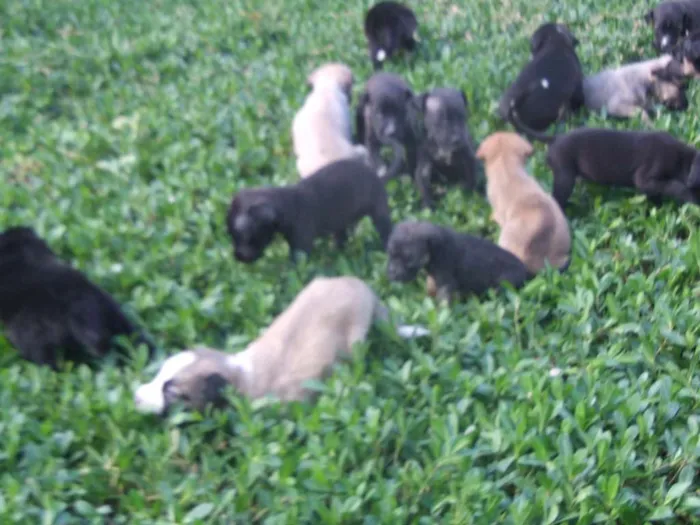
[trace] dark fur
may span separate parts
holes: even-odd
[[[388,243],[388,264],[387,271],[389,279],[400,282],[407,282],[415,279],[423,268],[434,279],[437,289],[437,297],[441,300],[451,300],[454,294],[482,294],[492,288],[499,287],[502,282],[510,282],[515,288],[519,288],[532,276],[522,262],[514,255],[490,241],[426,222],[408,221],[396,225]]]
[[[690,65],[692,69],[691,71],[683,71],[687,75],[692,75],[696,77],[700,76],[700,30],[688,35],[684,40],[682,46],[680,46],[680,52],[678,58],[685,66]]]
[[[89,363],[104,356],[118,346],[115,340],[116,336],[136,336],[135,344],[145,343],[152,354],[153,347],[127,317],[113,298],[76,269],[62,262],[33,230],[27,227],[13,227],[0,234],[0,319],[5,326],[5,334],[24,359],[56,369],[61,358],[76,362]]]
[[[683,43],[684,38],[690,33],[700,29],[700,0],[672,0],[662,2],[646,13],[644,18],[645,22],[653,26],[654,34],[654,48],[660,53],[675,53]],[[668,41],[662,46],[664,36],[668,37]]]
[[[398,75],[381,72],[371,76],[366,84],[364,92],[360,96],[356,112],[356,126],[357,138],[367,149],[371,166],[378,171],[382,168],[381,153],[382,146],[391,146],[394,156],[391,165],[387,170],[384,179],[389,180],[397,176],[403,171],[414,174],[416,165],[416,113],[412,103],[414,95],[409,85]]]
[[[451,88],[435,88],[418,96],[417,101],[423,116],[423,127],[418,147],[415,180],[425,206],[432,207],[434,202],[430,188],[430,183],[435,180],[450,183],[459,183],[467,191],[473,190],[476,183],[476,161],[472,139],[467,127],[468,101],[465,92]],[[431,109],[431,105],[439,101],[439,106]]]
[[[506,91],[499,102],[499,113],[502,119],[510,122],[517,128],[512,116],[515,111],[518,118],[526,127],[536,131],[544,131],[552,124],[560,120],[570,112],[577,111],[584,103],[582,83],[583,77],[581,65],[575,51],[578,41],[564,24],[545,23],[536,30],[531,39],[532,58],[524,67],[512,85]],[[545,78],[548,86],[542,86]]]
[[[391,1],[385,1],[376,4],[370,8],[366,14],[364,24],[364,31],[368,44],[369,55],[375,71],[382,69],[383,62],[391,58],[400,48],[412,53],[416,46],[415,34],[417,27],[417,20],[413,11],[403,4]],[[380,60],[377,55],[380,50],[386,54],[384,60]]]
[[[697,150],[679,141],[668,133],[655,131],[623,131],[594,128],[581,128],[560,136],[549,146],[547,161],[554,175],[553,196],[563,210],[572,192],[577,177],[605,185],[635,188],[655,202],[660,202],[662,198],[670,198],[681,203],[690,202],[698,204],[698,195],[692,188],[696,183],[690,168],[698,164]]]
[[[237,260],[250,264],[259,259],[278,232],[286,239],[290,249],[290,258],[294,261],[297,250],[310,254],[315,238],[333,234],[340,249],[346,241],[349,229],[365,216],[370,216],[385,248],[392,226],[387,196],[384,186],[373,170],[363,162],[355,159],[345,159],[325,166],[312,175],[293,185],[281,187],[266,187],[241,190],[233,199],[227,217],[227,227],[234,244],[234,253]]]

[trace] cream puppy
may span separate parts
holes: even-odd
[[[326,377],[335,363],[351,355],[353,345],[364,340],[373,322],[378,320],[389,321],[388,311],[368,285],[354,277],[319,277],[312,280],[297,296],[287,309],[278,316],[267,329],[242,352],[231,354],[200,347],[175,354],[166,360],[153,380],[138,387],[135,392],[135,404],[138,411],[162,414],[176,401],[180,401],[192,408],[202,410],[206,404],[219,404],[223,403],[222,388],[230,384],[239,393],[252,399],[270,395],[284,401],[307,400],[314,394],[304,386],[308,380],[320,380]],[[396,332],[405,338],[427,335],[429,331],[423,327],[403,326]]]
[[[532,274],[544,269],[546,260],[555,268],[565,268],[569,263],[571,241],[568,223],[562,211],[552,196],[545,192],[535,179],[529,175],[525,169],[526,160],[533,154],[532,145],[517,134],[508,132],[497,132],[486,138],[481,144],[476,153],[477,158],[484,161],[487,184],[487,196],[493,210],[491,217],[501,228],[498,245],[516,255],[525,265]]]
[[[297,169],[302,178],[308,177],[332,162],[351,157],[357,157],[368,162],[365,146],[353,144],[350,111],[350,103],[353,80],[352,72],[346,65],[339,63],[327,63],[313,71],[308,77],[308,81],[312,88],[302,107],[295,116],[292,125],[293,144]]]

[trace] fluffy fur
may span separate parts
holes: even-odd
[[[428,274],[428,293],[436,295],[440,301],[451,301],[456,294],[481,294],[492,288],[499,287],[502,282],[509,282],[517,288],[523,285],[531,276],[524,264],[514,255],[488,240],[457,232],[448,228],[421,221],[406,221],[396,225],[389,240],[387,274],[391,281],[406,282],[414,280],[424,268]]]
[[[5,334],[24,359],[56,369],[62,359],[88,364],[119,347],[114,339],[118,336],[136,336],[134,344],[145,343],[152,352],[152,346],[126,316],[113,298],[76,269],[62,262],[32,228],[25,227],[13,227],[0,234],[0,319],[5,327]]]
[[[292,126],[293,144],[296,160],[296,167],[301,177],[307,177],[327,165],[337,160],[354,157],[368,161],[365,146],[352,144],[352,131],[350,111],[350,105],[353,82],[353,74],[346,65],[339,63],[327,63],[315,70],[307,77],[312,89],[301,109],[295,115]]]
[[[571,244],[569,225],[561,209],[551,196],[543,190],[536,180],[528,174],[525,168],[526,161],[533,153],[532,145],[515,133],[499,132],[491,135],[484,140],[477,151],[477,158],[484,160],[487,183],[487,196],[493,210],[492,217],[501,229],[498,245],[517,256],[533,274],[545,268],[547,264],[559,269],[568,266]]]
[[[527,128],[537,131],[543,131],[570,112],[578,110],[583,104],[582,69],[575,51],[578,41],[564,24],[545,23],[536,30],[531,39],[532,58],[524,67],[512,85],[506,91],[499,102],[499,113],[503,120],[511,122],[520,132]]]
[[[411,9],[403,4],[391,1],[384,1],[376,4],[369,9],[365,15],[364,30],[368,45],[369,55],[375,71],[382,69],[384,61],[388,60],[398,51],[402,49],[411,52],[415,49],[417,41],[417,18]]]
[[[245,263],[251,263],[259,259],[278,233],[286,239],[290,249],[290,258],[294,260],[298,251],[311,253],[315,239],[330,235],[334,236],[340,249],[344,245],[350,228],[365,216],[370,217],[385,248],[392,226],[386,190],[374,171],[364,163],[355,159],[345,159],[327,165],[311,176],[289,186],[242,189],[233,199],[227,215],[227,229],[233,241],[235,259]]]
[[[679,45],[682,45],[683,40],[686,35],[700,29],[700,0],[671,0],[662,2],[646,13],[644,18],[645,22],[653,26],[654,34],[654,48],[661,53],[670,53],[675,51]]]
[[[655,131],[623,131],[595,128],[582,128],[558,136],[549,147],[547,161],[554,174],[553,196],[563,210],[572,192],[577,177],[605,185],[635,188],[655,202],[659,202],[664,198],[669,198],[681,203],[698,203],[698,194],[694,190],[692,168],[698,160],[696,149],[679,141],[668,133]]]
[[[135,392],[135,405],[139,411],[163,414],[176,402],[182,402],[191,408],[201,410],[208,404],[220,405],[224,402],[223,388],[230,385],[240,394],[252,399],[271,395],[285,402],[310,400],[314,393],[304,385],[310,380],[323,380],[339,360],[350,357],[354,345],[364,340],[374,321],[389,322],[388,311],[369,286],[358,278],[347,277],[316,277],[304,288],[284,312],[280,314],[266,330],[242,352],[233,355],[204,348],[185,351],[168,358],[152,381],[138,387]],[[398,334],[405,338],[429,334],[423,327],[400,327]]]

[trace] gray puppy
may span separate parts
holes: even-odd
[[[433,200],[429,185],[433,180],[449,183],[458,183],[467,191],[473,190],[476,182],[476,161],[472,139],[467,127],[468,101],[465,92],[451,88],[435,88],[418,96],[417,103],[423,115],[423,127],[418,148],[415,180],[425,206],[433,207]]]
[[[406,282],[414,280],[423,268],[429,275],[428,288],[433,288],[439,300],[450,301],[455,294],[481,294],[505,281],[518,288],[532,277],[523,263],[514,255],[490,241],[467,234],[457,232],[448,228],[421,221],[406,221],[396,225],[390,237],[387,250],[388,256],[387,275],[391,281]]]
[[[380,175],[388,180],[399,175],[403,170],[411,174],[415,173],[416,158],[415,112],[411,103],[414,96],[412,89],[400,76],[391,73],[379,72],[370,77],[359,99],[356,111],[356,126],[357,140],[364,145],[368,152],[370,164]],[[388,169],[381,164],[381,146],[391,146],[394,157]]]
[[[350,228],[365,216],[370,217],[381,239],[382,247],[385,248],[392,226],[386,191],[383,184],[371,168],[358,159],[344,159],[324,166],[314,174],[293,185],[281,187],[266,187],[241,190],[233,199],[227,217],[227,227],[233,241],[235,259],[245,263],[251,263],[259,259],[278,233],[284,237],[289,245],[291,259],[295,261],[297,250],[310,254],[315,238],[333,234],[340,249],[344,245]]]

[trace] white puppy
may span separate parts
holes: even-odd
[[[307,79],[313,90],[307,97],[304,104],[295,116],[292,125],[293,143],[297,169],[302,178],[310,176],[329,163],[349,157],[358,157],[368,162],[368,155],[363,145],[353,145],[350,110],[350,103],[353,80],[352,71],[342,63],[327,63],[313,71]]]

